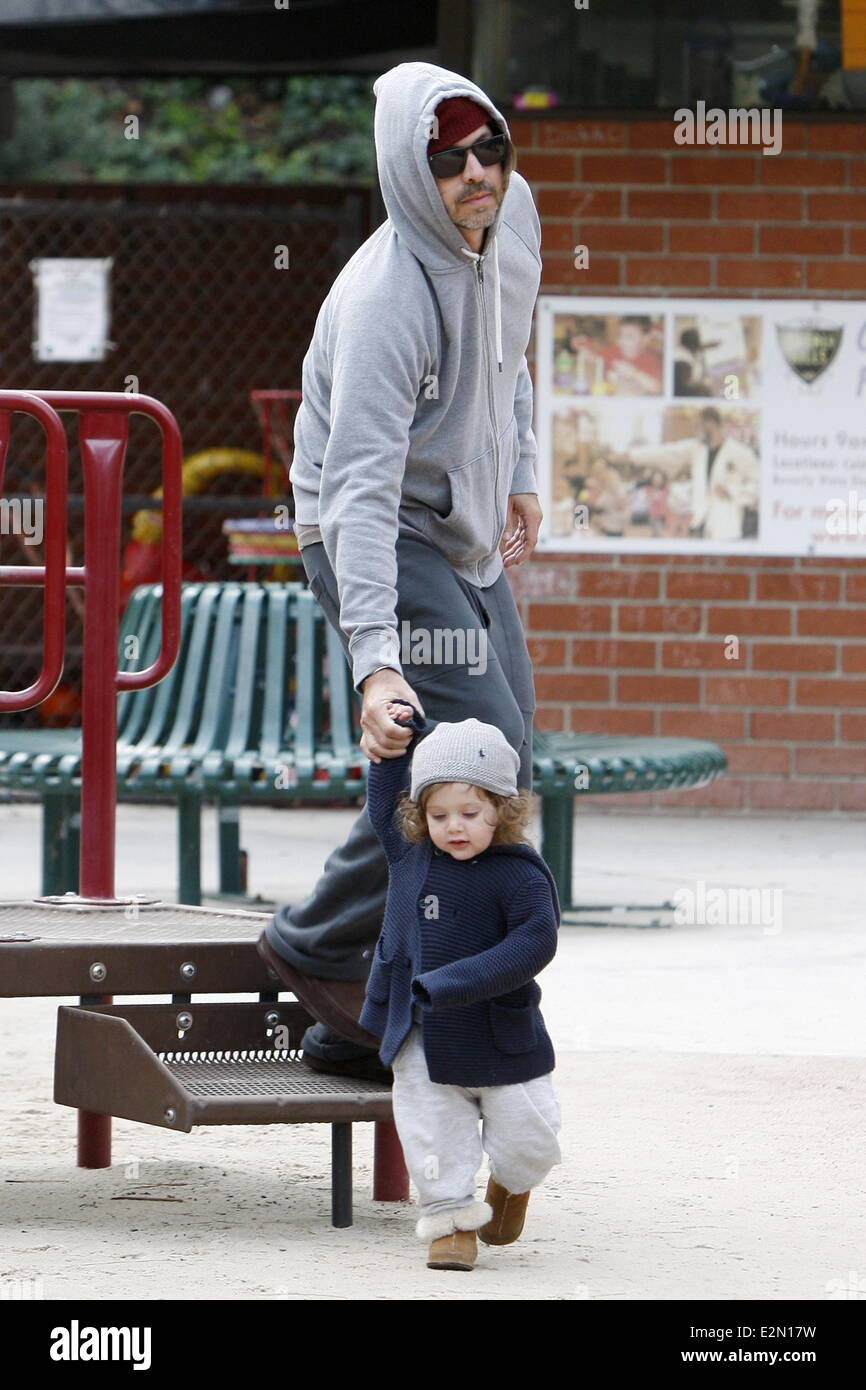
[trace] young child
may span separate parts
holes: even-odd
[[[414,730],[404,754],[370,763],[366,806],[389,861],[389,887],[383,926],[375,951],[359,1022],[382,1041],[379,1056],[393,1071],[393,1114],[409,1172],[417,1189],[421,1214],[415,1234],[429,1245],[427,1266],[434,1269],[472,1270],[477,1253],[476,1233],[488,1245],[507,1245],[521,1234],[530,1192],[562,1158],[557,1137],[561,1124],[560,1108],[551,1080],[556,1058],[538,1006],[542,993],[534,978],[555,956],[560,913],[555,883],[543,859],[522,834],[531,812],[530,795],[517,789],[518,756],[497,727],[472,719],[450,724],[425,718],[404,699],[388,703],[390,717]],[[489,1160],[490,1175],[484,1202],[474,1198],[483,1145]]]

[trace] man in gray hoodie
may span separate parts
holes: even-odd
[[[362,750],[373,760],[401,755],[411,734],[388,718],[385,705],[401,697],[435,719],[458,722],[471,716],[498,726],[520,756],[519,787],[531,790],[534,693],[531,660],[505,569],[530,557],[542,517],[533,467],[532,388],[525,355],[540,278],[540,223],[529,186],[517,172],[506,120],[472,81],[429,63],[402,63],[377,79],[374,132],[380,185],[388,216],[341,270],[321,308],[302,372],[302,403],[296,415],[292,482],[301,557],[311,589],[340,637],[362,702]],[[366,976],[383,918],[388,880],[387,860],[364,807],[344,844],[330,855],[311,897],[277,911],[258,943],[259,951],[320,1022],[304,1036],[304,1056],[316,1069],[381,1077],[377,1039],[359,1026]]]

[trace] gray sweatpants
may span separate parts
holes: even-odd
[[[488,1156],[490,1174],[511,1193],[523,1193],[540,1184],[562,1157],[557,1137],[561,1124],[560,1106],[552,1085],[552,1072],[524,1083],[472,1088],[431,1082],[423,1049],[421,1025],[414,1024],[393,1061],[393,1112],[407,1168],[418,1193],[421,1216],[415,1227],[420,1240],[430,1240],[458,1229],[476,1229],[490,1219],[490,1207],[475,1198],[477,1176],[484,1150]]]
[[[431,718],[452,722],[472,717],[499,727],[520,756],[519,787],[532,791],[532,728],[535,700],[532,666],[519,613],[505,571],[488,587],[479,589],[464,581],[440,552],[425,542],[403,534],[396,540],[398,631],[411,633],[402,657],[404,673]],[[265,930],[273,949],[307,974],[330,979],[363,980],[369,972],[371,953],[382,926],[388,886],[388,863],[365,806],[359,813],[344,844],[331,851],[313,891],[304,901],[279,908]],[[336,580],[322,542],[305,546],[300,554],[312,590],[348,656],[348,642],[339,625],[339,598]],[[332,1061],[371,1055],[370,1051],[318,1023],[306,1030],[303,1050]],[[460,649],[432,646],[429,653],[411,639],[420,633],[440,634],[449,630],[464,634],[466,660],[456,660]],[[484,662],[468,659],[483,651]]]

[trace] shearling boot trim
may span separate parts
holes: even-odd
[[[446,1210],[421,1217],[416,1224],[416,1233],[419,1239],[428,1242],[451,1234],[456,1230],[475,1230],[493,1219],[493,1208],[485,1201],[477,1201],[465,1206]]]

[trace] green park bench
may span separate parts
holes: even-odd
[[[177,803],[179,902],[198,905],[201,900],[201,812],[206,801],[218,807],[220,893],[240,894],[243,890],[239,811],[243,803],[363,804],[368,761],[360,748],[360,704],[341,643],[310,591],[300,583],[188,583],[183,586],[181,652],[171,672],[155,687],[118,695],[117,785],[119,799],[167,798]],[[724,773],[727,759],[714,743],[689,738],[642,738],[536,730],[533,737],[534,788],[541,800],[542,853],[556,881],[562,909],[571,908],[574,800],[576,796],[702,787]],[[77,890],[80,729],[38,730],[0,727],[0,790],[37,792],[43,801],[42,890],[45,895]],[[141,670],[155,658],[160,638],[160,585],[136,588],[123,615],[119,640],[120,669]]]

